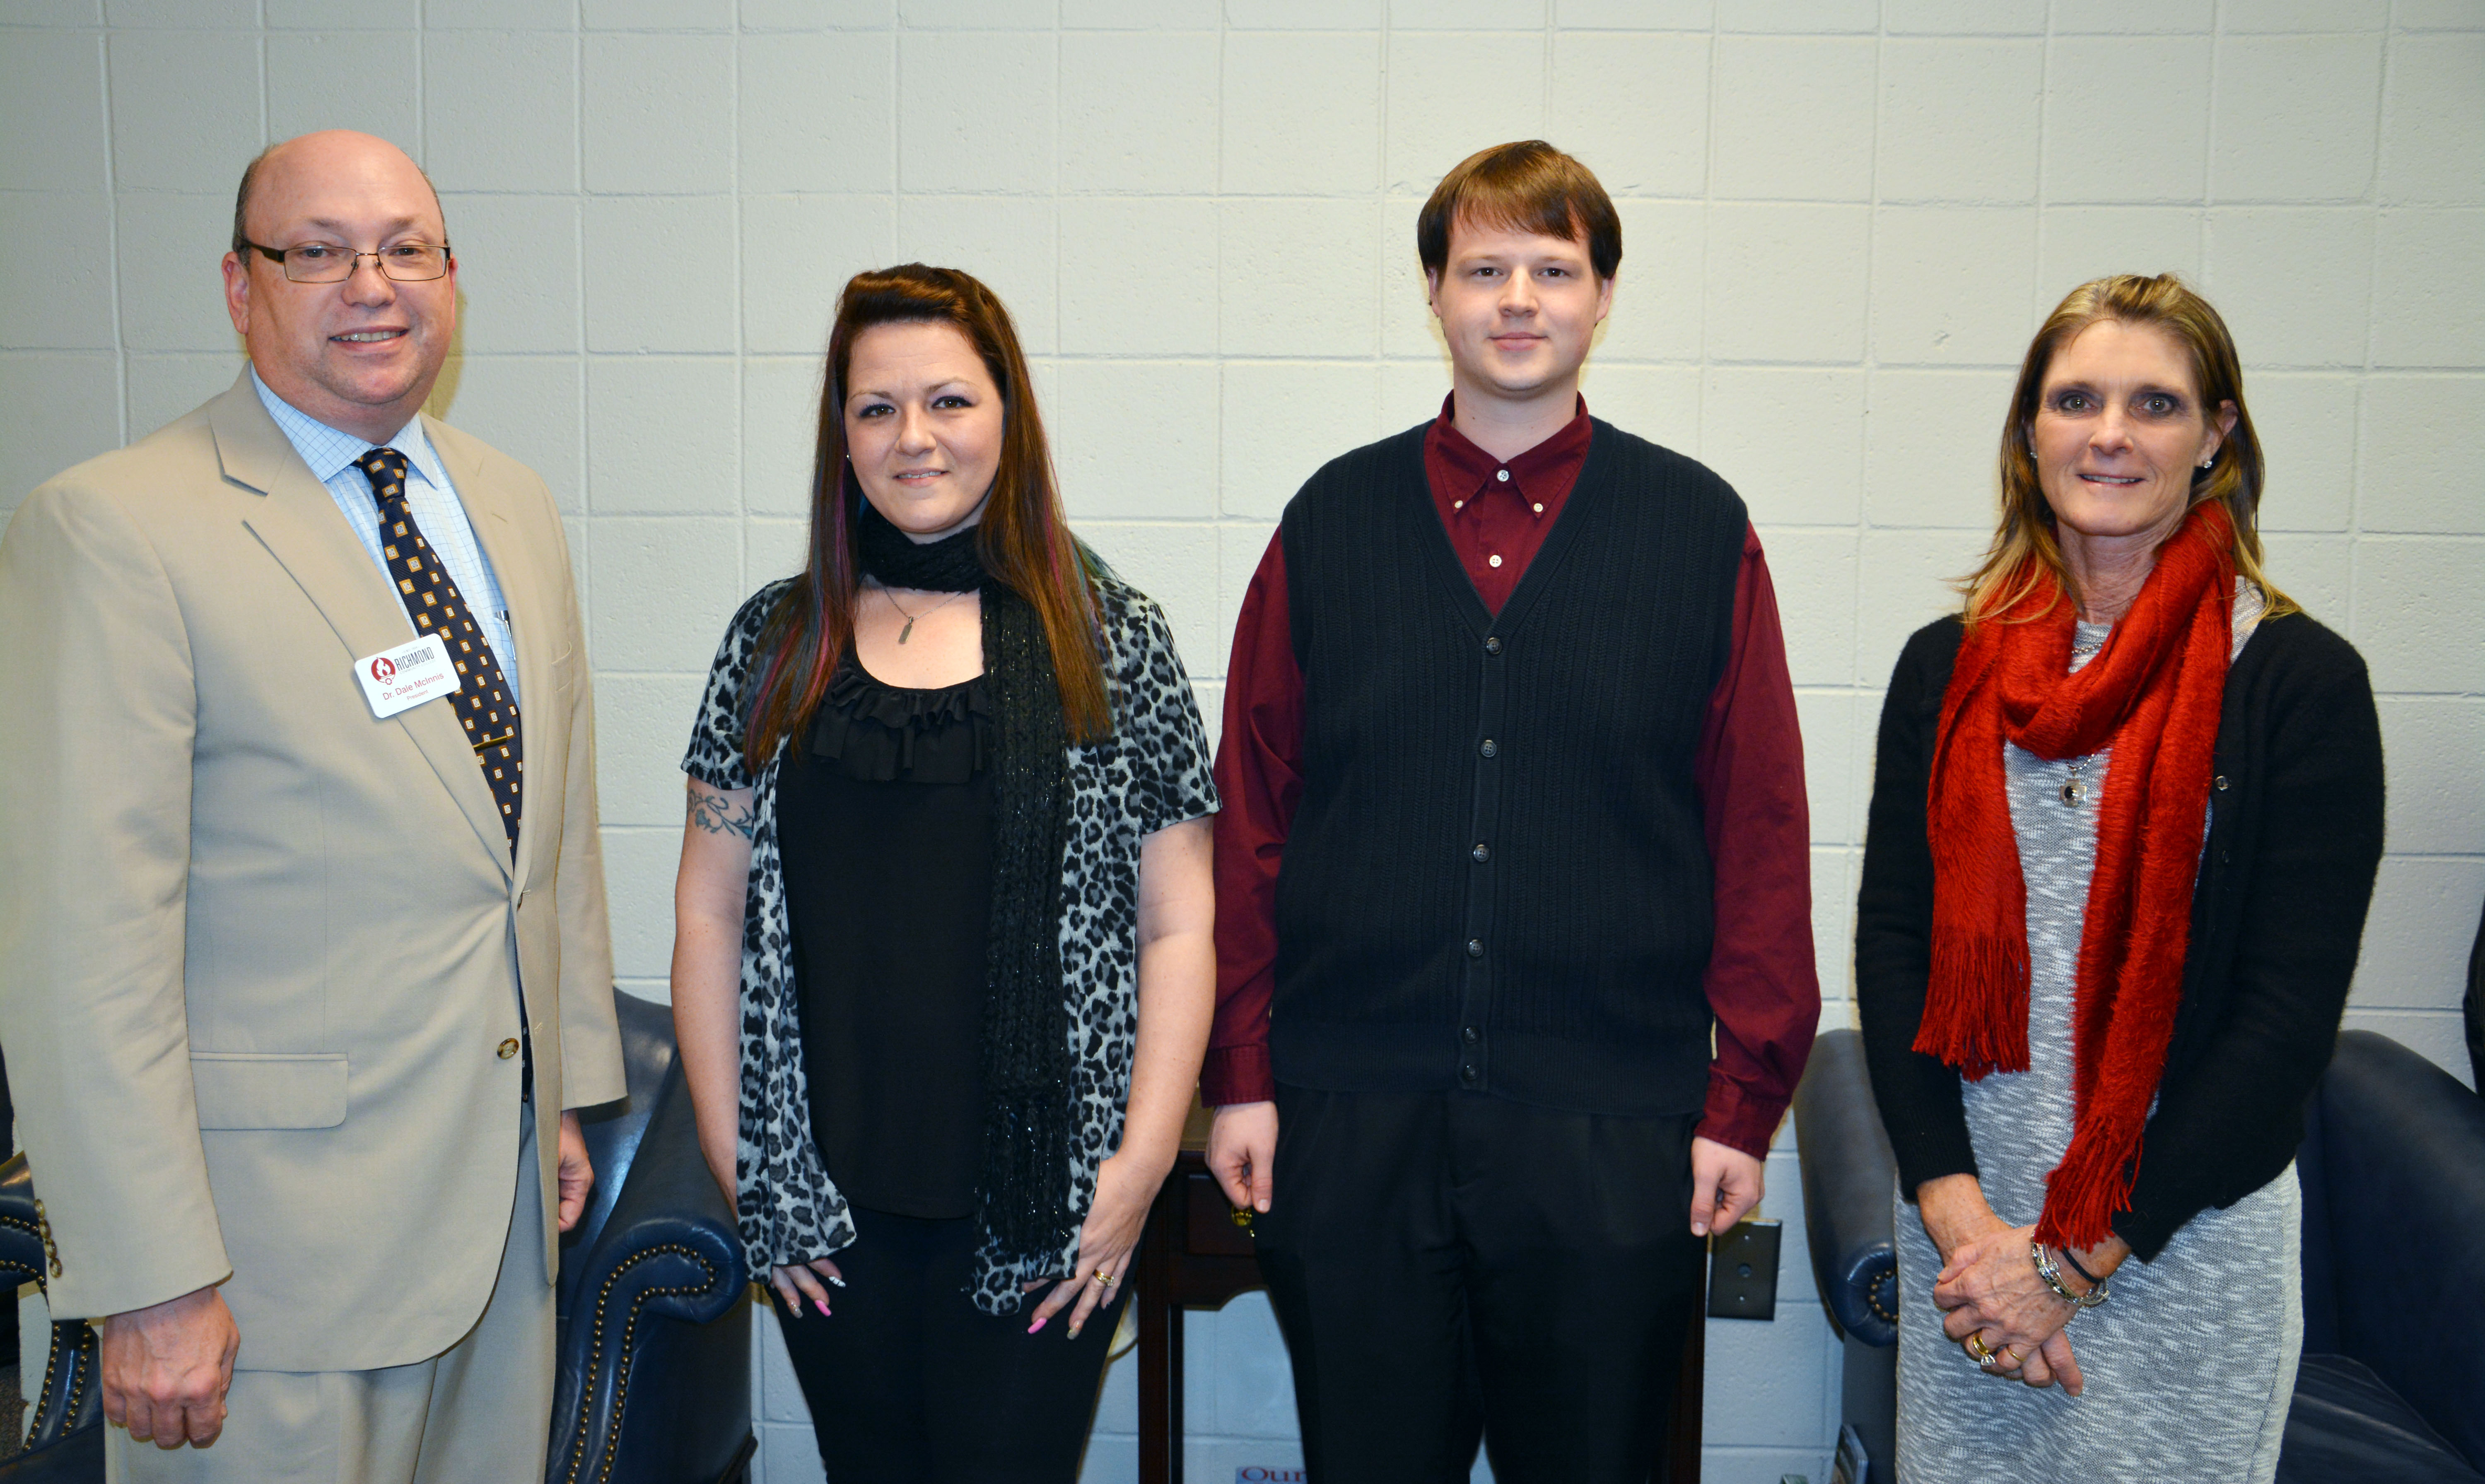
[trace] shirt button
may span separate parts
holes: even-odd
[[[1482,1039],[1480,1027],[1470,1025],[1463,1028],[1461,1035],[1463,1041],[1469,1045],[1478,1044]]]
[[[2217,775],[2214,780],[2214,788],[2219,791],[2226,791],[2228,787],[2228,779],[2224,775]]]
[[[1479,938],[1470,938],[1466,944],[1466,953],[1472,958],[1481,958],[1485,953],[1485,945],[1483,940]]]
[[[1507,482],[1510,478],[1510,472],[1506,468],[1498,471],[1496,476],[1497,480],[1501,482]]]
[[[1533,504],[1532,508],[1534,513],[1541,516],[1543,512],[1544,506],[1541,502]]]
[[[519,1055],[520,1043],[515,1038],[504,1039],[497,1048],[498,1057],[503,1060],[507,1060]]]
[[[1480,1078],[1480,1071],[1473,1064],[1461,1065],[1460,1072],[1461,1082],[1471,1086],[1477,1083]]]
[[[1497,554],[1488,556],[1488,566],[1497,569],[1503,565],[1503,558]]]
[[[1488,861],[1490,856],[1489,847],[1483,843],[1478,843],[1471,851],[1472,858],[1479,864]]]
[[[1483,757],[1489,759],[1497,756],[1497,742],[1491,739],[1486,739],[1480,744],[1480,752]]]
[[[1484,648],[1487,655],[1497,656],[1503,651],[1503,645],[1498,636],[1494,635],[1487,638],[1484,642]]]

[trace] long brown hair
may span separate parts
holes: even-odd
[[[2240,363],[2226,323],[2211,305],[2171,274],[2157,276],[2118,275],[2091,281],[2072,290],[2040,326],[2027,352],[2009,406],[1999,452],[2000,526],[1980,567],[1958,583],[1970,625],[2009,609],[2050,571],[2062,593],[2076,597],[2076,584],[2062,558],[2053,512],[2043,494],[2033,445],[2033,426],[2052,358],[2085,330],[2106,319],[2166,332],[2187,354],[2204,417],[2230,401],[2236,410],[2236,425],[2221,442],[2209,469],[2193,471],[2190,504],[2215,499],[2225,507],[2234,531],[2231,552],[2237,571],[2263,590],[2271,617],[2299,608],[2264,576],[2256,518],[2264,478],[2263,454],[2244,397]]]
[[[847,478],[844,406],[853,346],[865,330],[891,323],[944,323],[956,327],[975,349],[1000,392],[1005,421],[999,463],[976,530],[976,548],[987,573],[1030,603],[1041,618],[1058,685],[1069,741],[1093,740],[1111,730],[1093,585],[1094,560],[1069,530],[1025,361],[1007,310],[986,285],[964,271],[910,263],[855,275],[842,291],[831,335],[817,425],[806,569],[782,594],[761,634],[759,678],[747,697],[745,757],[760,763],[808,724],[852,636],[860,580],[855,529],[861,491]]]

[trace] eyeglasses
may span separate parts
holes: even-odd
[[[372,258],[382,275],[396,282],[423,282],[443,278],[452,257],[448,244],[399,243],[375,252],[360,253],[334,244],[311,242],[280,250],[245,240],[243,245],[281,264],[286,277],[291,282],[313,283],[339,283],[351,278],[363,257]]]

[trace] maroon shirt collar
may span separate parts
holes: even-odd
[[[1426,437],[1453,499],[1465,499],[1483,492],[1486,486],[1500,484],[1495,475],[1506,467],[1511,472],[1511,482],[1532,494],[1557,490],[1566,495],[1584,462],[1594,429],[1582,395],[1576,399],[1574,417],[1554,434],[1508,461],[1498,460],[1468,439],[1454,424],[1455,395],[1447,395]]]

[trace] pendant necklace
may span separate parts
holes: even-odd
[[[954,593],[918,614],[909,613],[896,601],[891,590],[885,585],[881,590],[891,606],[907,620],[897,639],[900,645],[907,643],[917,621],[965,596],[973,588]]]
[[[2077,807],[2084,800],[2087,789],[2080,775],[2086,758],[2072,760],[2068,765],[2069,775],[2060,788],[2060,797],[2066,806]],[[2073,646],[2072,654],[2074,659],[2092,657],[2102,649],[2105,640],[2101,639],[2092,644]]]

